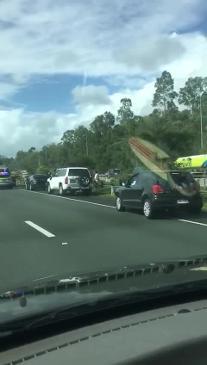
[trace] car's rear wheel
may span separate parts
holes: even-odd
[[[117,197],[116,200],[116,207],[117,211],[119,211],[120,212],[125,210],[125,207],[123,206],[123,202],[121,198],[122,197]]]
[[[52,190],[50,184],[48,184],[47,189],[48,194],[51,194],[52,192]]]
[[[60,184],[59,187],[59,194],[61,197],[64,193],[62,184]]]
[[[144,201],[143,208],[143,212],[145,217],[149,219],[154,217],[154,213],[151,201],[147,199]]]

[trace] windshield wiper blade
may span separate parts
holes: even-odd
[[[38,285],[10,290],[0,294],[0,301],[5,300],[19,298],[23,296],[34,296],[54,293],[57,292],[66,292],[72,290],[81,288],[85,286],[98,285],[107,282],[111,282],[123,279],[128,279],[134,277],[140,277],[157,273],[162,274],[170,274],[180,269],[195,269],[202,265],[207,265],[207,255],[201,255],[192,257],[175,260],[168,260],[161,262],[156,262],[143,265],[130,265],[122,267],[118,269],[105,271],[86,273],[88,274],[77,273],[67,276],[72,276],[78,280],[73,281],[63,278],[59,279],[55,278],[51,281],[44,282]]]

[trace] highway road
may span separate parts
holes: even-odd
[[[160,217],[150,221],[136,212],[128,212],[118,213],[115,209],[113,200],[95,197],[79,197],[69,198],[18,189],[0,191],[0,258],[1,262],[0,269],[0,291],[9,290],[28,283],[32,281],[37,283],[60,274],[64,277],[80,272],[84,273],[99,270],[105,270],[129,265],[146,263],[170,259],[188,257],[201,254],[207,254],[207,214],[203,213],[200,217],[185,217],[186,221],[176,217]]]

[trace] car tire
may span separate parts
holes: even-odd
[[[119,212],[121,212],[125,210],[125,206],[124,208],[123,203],[121,197],[118,196],[116,199],[116,210]]]
[[[154,212],[152,206],[152,204],[150,200],[146,199],[143,204],[143,212],[145,217],[149,219],[153,218],[154,216]]]
[[[58,191],[60,196],[63,196],[64,194],[64,192],[62,184],[59,185],[59,190]]]
[[[47,189],[48,194],[52,194],[52,190],[50,184],[48,184]]]

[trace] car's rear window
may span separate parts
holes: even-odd
[[[47,176],[45,175],[34,175],[34,178],[38,180],[47,180]]]
[[[71,176],[77,176],[84,177],[88,177],[90,176],[88,170],[86,169],[69,169],[69,171],[68,175]]]
[[[5,177],[10,176],[10,172],[8,168],[0,168],[0,177]]]
[[[151,187],[152,184],[157,184],[157,183],[164,187],[164,188],[169,189],[170,187],[169,182],[166,180],[165,180],[159,176],[152,172],[147,172],[143,174],[142,175],[142,179],[144,186],[148,188]]]
[[[193,176],[189,173],[179,172],[179,171],[177,172],[171,172],[171,175],[175,183],[179,185],[179,184],[186,183],[184,184],[189,184],[193,182],[194,182],[194,180]]]
[[[54,176],[57,177],[62,177],[66,175],[66,173],[67,169],[65,168],[60,168],[62,169],[57,169]]]

